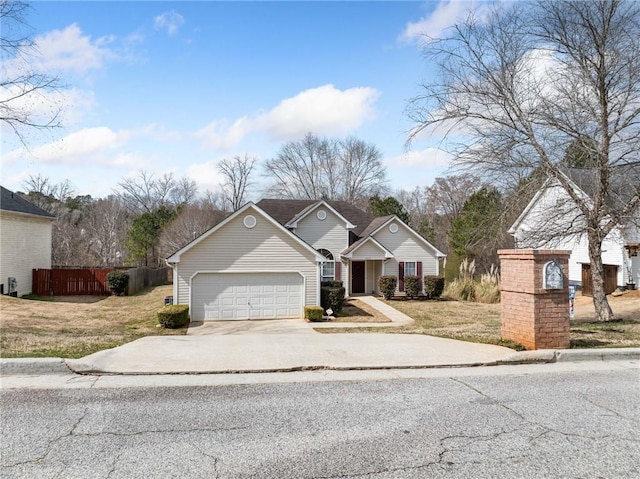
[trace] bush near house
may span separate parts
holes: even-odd
[[[425,294],[429,299],[433,299],[440,298],[444,290],[445,278],[441,276],[425,276],[423,281]]]
[[[108,289],[114,294],[118,296],[124,296],[128,289],[129,280],[129,276],[127,273],[120,271],[113,271],[108,273],[106,277]]]
[[[331,309],[333,314],[337,314],[343,309],[345,294],[345,289],[343,286],[341,281],[328,281],[322,283],[321,290],[321,305],[324,310]]]
[[[189,307],[186,305],[173,305],[167,306],[157,312],[159,322],[164,328],[177,329],[187,324],[189,320]]]
[[[421,290],[421,282],[419,277],[414,275],[404,275],[404,288],[406,296],[411,299],[417,298],[420,294]]]
[[[314,322],[322,321],[323,317],[324,309],[320,306],[304,306],[304,317],[308,320]]]
[[[390,300],[394,296],[397,284],[397,277],[392,275],[384,275],[379,278],[378,282],[378,286],[381,293],[386,300]]]

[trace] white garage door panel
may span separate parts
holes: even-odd
[[[195,276],[192,282],[192,321],[214,320],[273,319],[288,318],[301,318],[303,299],[303,280],[301,275],[296,273],[202,273]]]

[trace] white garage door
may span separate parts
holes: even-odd
[[[193,321],[212,320],[280,319],[285,318],[301,318],[303,303],[303,277],[297,273],[202,273],[195,276],[192,281],[192,290],[191,317]]]

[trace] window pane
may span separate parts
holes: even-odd
[[[323,281],[328,280],[333,280],[334,278],[335,265],[334,262],[328,262],[323,264],[322,269],[322,279]]]
[[[404,274],[407,275],[416,275],[416,262],[405,262],[404,270]]]

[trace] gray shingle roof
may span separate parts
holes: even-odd
[[[257,202],[257,206],[263,210],[281,224],[285,225],[300,215],[319,201],[313,200],[266,199]],[[325,201],[348,221],[357,226],[352,231],[359,236],[365,231],[375,218],[362,210],[345,201]]]
[[[55,218],[55,216],[37,206],[20,196],[5,188],[0,186],[1,191],[0,200],[0,210],[8,211],[25,214],[50,218]]]

